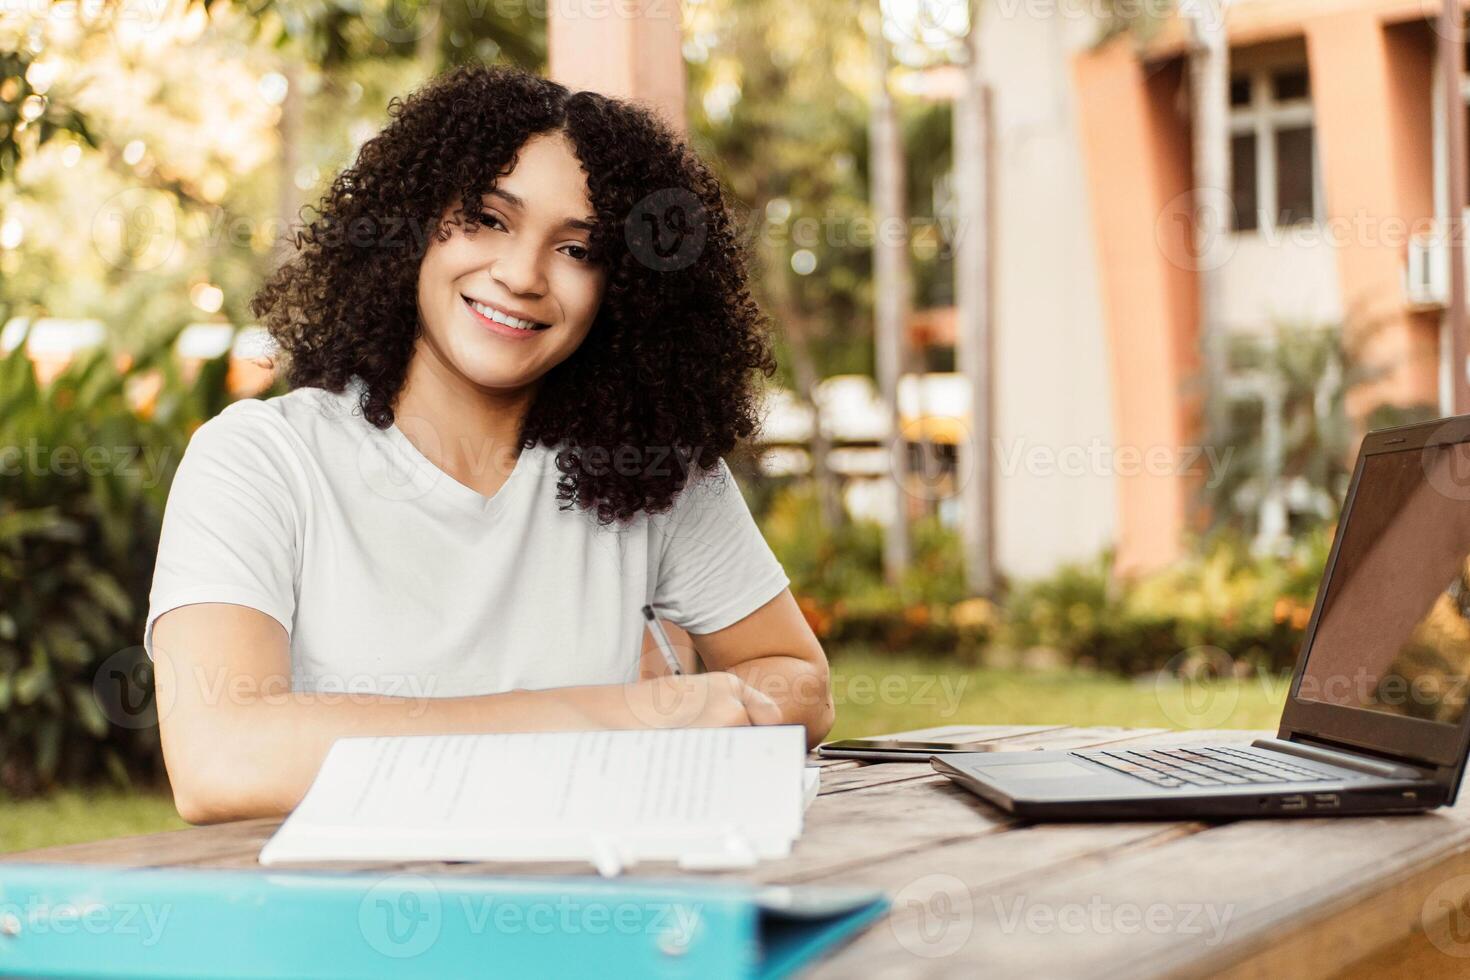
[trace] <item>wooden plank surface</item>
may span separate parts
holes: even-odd
[[[1023,825],[920,764],[823,760],[822,786],[791,857],[751,869],[707,875],[774,883],[852,884],[882,888],[895,903],[889,916],[815,968],[814,977],[1296,976],[1331,976],[1418,936],[1417,969],[1460,976],[1470,956],[1470,802],[1417,816],[1251,820],[1228,823],[1173,821]],[[6,855],[3,860],[86,862],[140,866],[257,867],[258,852],[280,821],[263,819]],[[1155,745],[1240,741],[1271,733],[1062,728],[1010,737],[1006,748],[1053,751],[1103,744]],[[495,874],[587,874],[586,864],[535,865],[417,862],[409,864],[322,865],[372,873]],[[636,876],[686,874],[669,864],[650,863],[631,870]]]

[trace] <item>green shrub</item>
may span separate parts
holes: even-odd
[[[761,517],[762,532],[791,579],[793,592],[825,605],[842,598],[868,592],[882,586],[882,527],[871,521],[850,521],[838,528],[830,527],[823,519],[815,489],[810,483],[792,483],[776,492]]]
[[[171,480],[191,431],[230,400],[225,386],[228,354],[204,365],[192,384],[185,384],[171,355],[172,335],[149,349],[125,358],[97,349],[77,358],[57,377],[41,385],[22,344],[0,359],[0,761],[0,788],[19,796],[62,782],[89,782],[105,775],[118,782],[159,780],[162,774],[147,659],[140,645],[164,504]],[[150,404],[135,411],[131,388],[161,379],[161,388]]]
[[[989,637],[989,626],[983,617],[954,613],[954,607],[966,599],[958,536],[932,515],[915,522],[912,531],[913,561],[897,589],[884,582],[882,554],[883,528],[875,522],[859,519],[834,528],[825,523],[813,485],[793,482],[775,492],[761,520],[763,533],[792,581],[792,590],[818,637],[831,646],[861,646],[890,651],[955,657],[973,662]]]
[[[1071,663],[1121,673],[1136,673],[1163,668],[1185,651],[1205,646],[1218,647],[1247,668],[1266,671],[1289,670],[1295,661],[1331,541],[1331,529],[1324,526],[1304,533],[1286,556],[1254,556],[1239,535],[1221,534],[1197,545],[1194,554],[1165,569],[1131,581],[1115,581],[1110,573],[1112,555],[1105,554],[1092,562],[1067,566],[1051,577],[1018,586],[1007,600],[998,641],[1017,650],[1039,646],[1057,650]]]

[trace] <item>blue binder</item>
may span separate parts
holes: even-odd
[[[890,904],[881,893],[864,889],[766,886],[706,879],[606,879],[594,877],[505,877],[458,873],[261,871],[169,868],[127,869],[87,865],[0,863],[0,975],[188,978],[539,977],[594,974],[613,977],[730,978],[786,976],[882,916]]]

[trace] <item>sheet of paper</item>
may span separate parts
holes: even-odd
[[[343,738],[333,745],[305,798],[260,853],[261,864],[341,860],[591,860],[606,874],[642,859],[743,863],[787,854],[800,831],[809,785],[805,767],[805,732],[799,725],[741,728],[375,737]]]

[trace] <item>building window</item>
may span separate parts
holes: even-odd
[[[1307,68],[1300,66],[1278,66],[1235,75],[1230,82],[1230,117],[1234,229],[1241,232],[1258,230],[1264,223],[1279,227],[1315,221],[1319,212],[1318,169]]]

